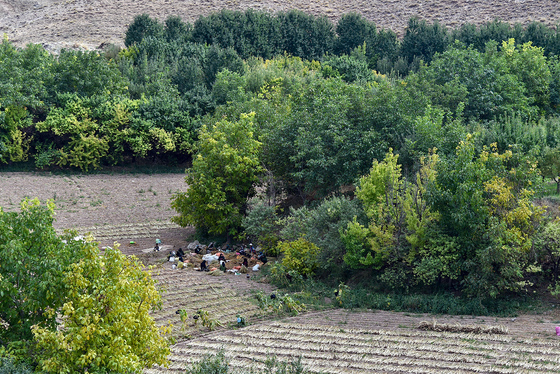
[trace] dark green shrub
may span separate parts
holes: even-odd
[[[30,374],[34,372],[25,364],[23,363],[16,363],[16,361],[10,358],[6,357],[0,357],[0,374]]]
[[[336,43],[336,52],[339,54],[348,54],[357,47],[364,44],[369,45],[374,42],[376,35],[376,28],[375,24],[362,17],[362,15],[358,13],[348,13],[343,15],[342,15],[336,26],[336,32],[338,36]]]
[[[437,21],[430,25],[424,20],[420,20],[417,18],[411,18],[409,22],[401,44],[401,55],[407,59],[408,63],[412,63],[415,57],[419,57],[428,64],[436,52],[443,52],[446,47],[446,30],[444,26],[440,25]]]
[[[164,36],[164,28],[162,24],[156,19],[152,19],[148,14],[143,14],[135,17],[133,21],[129,26],[126,32],[124,41],[126,48],[136,43],[137,44],[141,42],[146,36],[152,36],[158,38]]]

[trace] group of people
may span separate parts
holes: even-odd
[[[220,262],[220,270],[224,271],[225,273],[226,269],[226,259],[224,254],[222,253],[220,253],[218,259],[219,264]],[[201,271],[209,271],[209,269],[208,264],[206,260],[203,260],[201,264]]]
[[[248,258],[253,256],[255,257],[264,264],[268,263],[265,253],[261,251],[257,252],[252,243],[251,242],[248,246],[242,245],[238,253],[239,255],[243,256],[243,261],[241,267],[243,273],[247,272],[249,267]],[[180,262],[184,263],[185,251],[180,247],[178,251],[171,251],[167,257],[168,261],[173,261],[177,258]],[[226,259],[224,253],[220,251],[218,261],[220,265],[220,270],[226,272]],[[200,271],[210,271],[208,261],[203,259],[200,265]],[[212,241],[206,249],[206,254],[210,253],[211,249],[215,249],[215,245]],[[153,251],[160,251],[160,246],[161,242],[158,238]],[[196,254],[200,254],[204,251],[198,244],[194,251]],[[227,248],[229,249],[229,244]]]
[[[185,252],[184,252],[182,248],[178,248],[180,249],[176,252],[172,250],[168,256],[168,260],[169,262],[171,258],[173,258],[177,257],[180,262],[185,262],[184,259]]]

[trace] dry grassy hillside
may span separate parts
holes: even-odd
[[[197,17],[225,8],[242,10],[248,8],[263,9],[274,11],[297,9],[317,15],[325,15],[334,21],[342,14],[353,11],[361,13],[381,27],[389,28],[401,34],[409,18],[416,15],[427,20],[437,20],[450,27],[456,27],[466,22],[481,23],[497,18],[513,23],[517,22],[526,23],[534,20],[553,25],[560,19],[560,4],[558,0],[505,0],[499,1],[477,0],[448,0],[444,1],[426,0],[310,0],[154,0],[144,1],[122,0],[0,0],[0,34],[6,33],[11,40],[19,45],[30,43],[41,43],[51,50],[56,50],[62,47],[79,47],[96,48],[103,42],[121,44],[128,25],[137,14],[146,13],[163,20],[170,15],[179,15],[185,20],[193,22]]]

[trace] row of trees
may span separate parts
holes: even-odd
[[[0,160],[4,163],[19,163],[33,159],[36,167],[71,166],[85,171],[108,165],[124,164],[141,160],[160,160],[174,163],[189,160],[203,116],[211,113],[235,94],[225,86],[214,87],[217,74],[224,69],[250,78],[249,95],[257,95],[264,78],[255,76],[250,70],[261,62],[253,57],[240,59],[267,48],[260,46],[244,52],[234,45],[219,42],[218,34],[232,32],[232,21],[239,29],[237,35],[249,35],[244,29],[249,24],[257,25],[264,30],[269,22],[291,19],[307,20],[288,24],[304,28],[327,21],[297,12],[275,15],[264,12],[234,12],[224,11],[198,20],[193,27],[172,16],[163,24],[145,15],[137,17],[128,29],[125,50],[111,47],[105,53],[66,51],[55,57],[36,44],[19,50],[5,39],[0,46],[0,143]],[[323,78],[340,76],[346,83],[365,83],[383,79],[372,72],[372,61],[388,57],[392,64],[399,59],[429,62],[436,51],[444,50],[448,60],[440,57],[437,62],[443,67],[454,60],[458,64],[448,69],[431,68],[430,76],[423,74],[421,82],[430,81],[430,100],[448,100],[443,105],[455,107],[461,102],[466,103],[465,114],[469,119],[491,119],[519,109],[533,116],[557,111],[559,101],[556,60],[551,56],[552,42],[543,50],[528,47],[510,57],[492,52],[500,50],[500,43],[480,45],[483,40],[518,34],[523,41],[541,29],[540,43],[555,40],[553,31],[543,26],[522,28],[495,22],[479,28],[466,28],[479,36],[468,36],[416,20],[411,20],[406,37],[400,42],[386,30],[377,31],[374,25],[357,14],[347,14],[332,28],[332,53],[312,55],[299,53],[279,42],[271,55],[285,51],[308,58],[320,58],[319,69]],[[473,45],[464,51],[461,44],[450,44],[450,39],[456,37]],[[421,43],[440,46],[427,53],[424,48],[404,46]],[[297,32],[307,44],[317,40],[307,32]],[[510,79],[523,80],[526,92],[514,92],[518,84]],[[218,40],[205,40],[202,36],[207,28]],[[445,43],[433,42],[441,30]],[[478,82],[484,82],[480,92],[473,90]],[[257,42],[243,41],[242,45],[252,45]],[[464,97],[466,88],[470,89],[470,97]],[[541,69],[533,74],[531,68]]]
[[[335,25],[325,17],[316,17],[297,10],[272,14],[268,12],[249,9],[245,11],[223,10],[198,19],[192,24],[183,23],[178,17],[170,17],[163,24],[146,15],[138,16],[127,31],[125,45],[130,46],[148,37],[169,41],[194,42],[234,49],[244,59],[256,56],[268,59],[283,53],[308,59],[321,59],[325,54],[336,55],[348,54],[357,47],[365,44],[368,66],[383,73],[395,72],[406,75],[410,69],[415,70],[419,67],[419,61],[430,62],[435,53],[442,52],[457,40],[482,52],[489,41],[493,40],[499,42],[513,38],[520,43],[532,42],[534,46],[543,47],[547,56],[560,54],[560,34],[558,30],[535,21],[524,27],[520,24],[511,25],[497,20],[478,26],[468,23],[454,29],[449,29],[436,22],[430,24],[417,18],[410,18],[403,39],[399,40],[393,31],[377,28],[375,24],[356,13],[343,14]]]

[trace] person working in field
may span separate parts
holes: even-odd
[[[206,260],[203,260],[201,264],[200,271],[209,271]]]

